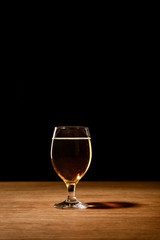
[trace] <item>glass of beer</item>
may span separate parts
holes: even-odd
[[[79,181],[84,175],[87,171],[90,165],[92,156],[92,152],[90,132],[88,127],[78,126],[61,126],[59,127],[55,127],[52,140],[51,149],[51,159],[53,167],[56,172],[66,185],[68,192],[67,199],[63,202],[54,205],[54,207],[62,209],[71,208],[80,209],[84,209],[88,207],[88,205],[84,203],[78,201],[75,195],[75,191],[76,185]]]

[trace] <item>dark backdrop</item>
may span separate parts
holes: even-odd
[[[27,17],[25,21],[18,21],[14,28],[12,39],[14,52],[12,62],[13,72],[8,69],[11,74],[11,79],[16,79],[16,90],[13,91],[16,102],[10,111],[9,125],[14,132],[14,137],[10,138],[10,146],[13,146],[13,152],[9,146],[5,159],[1,164],[0,180],[59,180],[52,167],[50,157],[50,146],[54,127],[60,125],[83,125],[89,127],[92,139],[93,156],[91,165],[83,180],[160,180],[158,168],[159,148],[157,139],[158,121],[158,100],[155,72],[154,52],[156,52],[153,25],[150,29],[145,17],[146,22],[138,20],[134,21],[121,18],[114,21],[113,16],[109,22],[104,19],[98,23],[92,19],[92,23],[88,21],[83,23],[78,21],[74,24],[73,18],[68,24],[64,21],[59,25],[54,22],[53,26],[48,25],[50,21],[46,20],[45,24],[39,20],[29,22]],[[16,29],[17,24],[22,25]]]
[[[6,170],[1,173],[1,180],[58,180],[59,178],[54,171],[51,164],[50,155],[50,148],[53,131],[55,126],[62,125],[80,125],[89,126],[92,138],[93,156],[91,165],[83,180],[158,180],[159,176],[157,156],[157,147],[155,139],[154,129],[152,125],[154,121],[155,109],[150,106],[150,92],[146,83],[137,82],[133,79],[126,81],[121,80],[115,81],[112,76],[108,77],[101,76],[101,70],[96,71],[92,69],[95,72],[90,75],[72,73],[67,73],[62,76],[52,76],[52,80],[47,80],[46,70],[40,77],[40,80],[21,79],[16,81],[16,107],[15,120],[16,124],[14,128],[16,138],[14,138],[16,146],[15,153],[5,166]],[[132,75],[132,72],[127,74]]]

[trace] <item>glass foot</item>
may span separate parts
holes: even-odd
[[[62,209],[85,209],[89,206],[87,204],[79,202],[80,201],[73,202],[69,202],[65,201],[54,205],[55,208]]]

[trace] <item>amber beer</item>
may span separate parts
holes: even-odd
[[[92,150],[91,145],[91,140],[89,137],[59,138],[52,138],[51,157],[52,163],[55,170],[60,177],[66,182],[77,182],[81,179],[88,169],[91,161]]]

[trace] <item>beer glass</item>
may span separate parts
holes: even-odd
[[[58,126],[60,127],[55,127],[52,140],[51,149],[51,160],[53,167],[55,171],[64,182],[66,185],[68,192],[67,198],[64,202],[60,203],[54,205],[54,207],[62,209],[69,208],[83,209],[88,207],[88,205],[84,203],[80,202],[76,199],[75,192],[76,185],[79,181],[84,175],[87,171],[90,165],[92,156],[92,152],[90,132],[88,127],[78,126]]]

